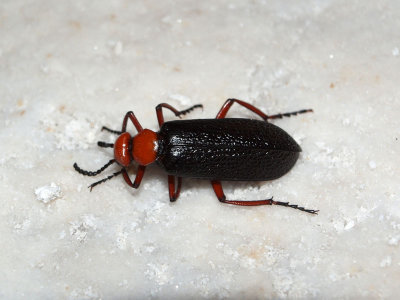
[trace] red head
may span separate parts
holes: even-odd
[[[144,129],[132,138],[128,132],[124,132],[119,136],[114,144],[114,156],[116,161],[121,165],[125,167],[129,166],[132,160],[136,161],[140,165],[145,166],[155,161],[157,157],[158,141],[157,134],[149,129]]]

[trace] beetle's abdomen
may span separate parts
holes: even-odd
[[[167,173],[175,176],[221,180],[269,180],[277,178],[285,174],[293,167],[301,150],[300,146],[283,130],[273,124],[262,121],[246,119],[230,119],[208,119],[173,121],[164,123],[159,133],[158,164],[164,168]]]

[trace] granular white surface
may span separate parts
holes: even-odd
[[[332,298],[397,298],[400,293],[400,157],[400,120],[399,57],[400,2],[395,0],[371,1],[312,0],[302,1],[174,1],[97,1],[3,0],[0,5],[0,206],[0,298],[9,299],[197,299]],[[118,129],[125,113],[132,109],[144,127],[158,129],[154,107],[162,101],[182,109],[201,102],[205,110],[196,110],[184,118],[213,118],[225,100],[232,97],[246,100],[270,114],[313,107],[315,113],[274,121],[298,141],[303,151],[297,164],[286,176],[271,182],[223,183],[228,199],[274,199],[320,210],[318,217],[284,207],[235,207],[218,203],[208,181],[184,180],[181,196],[176,203],[169,203],[166,175],[156,167],[149,167],[138,190],[131,189],[118,177],[89,191],[86,186],[118,170],[116,165],[94,179],[80,175],[71,167],[75,161],[84,169],[95,170],[112,158],[112,150],[97,148],[97,140],[112,142],[115,136],[99,131],[102,125]],[[37,201],[36,190],[55,182],[61,193],[51,201]],[[228,116],[257,118],[250,112],[234,105]],[[166,120],[175,118],[167,111]]]

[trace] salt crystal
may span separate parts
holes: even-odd
[[[348,221],[344,227],[344,230],[349,230],[354,227],[355,223],[353,220],[350,220],[349,223]]]
[[[382,261],[381,260],[380,267],[387,267],[391,265],[392,261],[392,260],[391,256],[389,256],[385,257]]]
[[[122,42],[118,41],[115,46],[114,51],[115,55],[117,55],[117,56],[122,54],[123,49],[123,45]]]
[[[369,163],[369,167],[372,169],[375,169],[376,168],[376,164],[374,160],[373,162],[372,159]]]
[[[397,246],[399,242],[400,238],[400,236],[395,236],[397,237],[391,237],[388,242],[389,245],[393,246]]]
[[[46,204],[60,197],[61,195],[61,188],[53,182],[49,185],[43,186],[35,189],[35,193],[37,201],[41,201]]]

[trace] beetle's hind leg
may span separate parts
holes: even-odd
[[[212,186],[217,197],[220,202],[235,205],[244,206],[248,206],[271,205],[277,205],[284,206],[300,210],[309,213],[313,214],[317,214],[318,210],[307,209],[299,206],[290,204],[287,202],[274,201],[273,198],[264,200],[252,200],[248,201],[236,200],[226,200],[226,197],[223,191],[222,186],[220,181],[211,181],[212,185]]]
[[[197,108],[203,108],[203,105],[201,104],[197,104],[192,106],[187,109],[179,111],[172,106],[166,103],[162,103],[156,106],[156,110],[158,122],[160,127],[162,126],[164,122],[164,118],[162,110],[162,108],[170,109],[168,110],[172,111],[175,115],[175,116],[179,117],[188,113]]]

